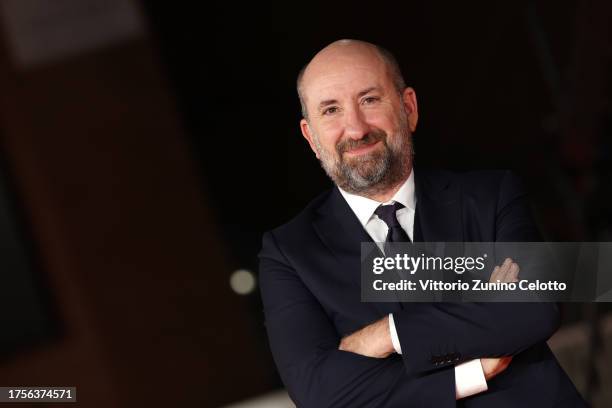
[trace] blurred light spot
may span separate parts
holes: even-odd
[[[232,273],[230,280],[230,285],[232,289],[238,294],[245,295],[250,294],[255,288],[256,283],[254,274],[250,270],[239,269]]]

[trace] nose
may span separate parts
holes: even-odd
[[[368,132],[369,127],[361,110],[357,107],[350,109],[346,109],[344,117],[345,122],[344,125],[344,133],[346,137],[350,137],[351,139],[358,140],[364,137]]]

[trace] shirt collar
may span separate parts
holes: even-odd
[[[366,197],[346,192],[340,188],[339,189],[344,198],[363,226],[365,226],[372,216],[374,212],[379,205],[395,202],[399,202],[406,207],[415,210],[416,205],[414,173],[414,169],[413,168],[408,178],[402,185],[389,202],[385,203],[381,203]]]

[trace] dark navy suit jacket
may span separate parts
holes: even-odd
[[[274,359],[287,390],[298,407],[473,407],[581,407],[586,405],[544,342],[558,329],[559,319],[556,304],[550,303],[361,303],[360,298],[360,243],[372,240],[336,187],[318,197],[290,222],[265,234],[261,251],[259,276],[267,330]],[[435,242],[440,241],[537,241],[539,236],[529,211],[524,190],[512,173],[500,171],[458,174],[417,170],[414,175],[417,201],[414,232],[415,241]],[[341,338],[393,312],[403,354],[378,359],[338,350]],[[489,391],[455,402],[454,366],[463,361],[483,357],[508,356],[515,356],[506,370],[488,382]]]

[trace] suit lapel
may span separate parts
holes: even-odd
[[[314,227],[325,246],[333,253],[336,258],[341,260],[356,254],[359,260],[360,255],[361,242],[373,242],[370,236],[365,230],[356,216],[340,193],[337,187],[334,187],[328,200],[319,209],[318,216],[313,222]]]
[[[341,273],[343,280],[347,280],[352,287],[358,291],[358,299],[361,299],[361,242],[375,243],[372,239],[339,191],[335,186],[328,200],[319,208],[318,215],[313,221],[314,228],[323,243],[334,257],[336,262],[339,266],[337,270],[331,271],[329,273]],[[391,302],[378,303],[374,302],[362,304],[368,305],[377,311],[376,315],[380,316],[401,309],[400,304]],[[375,256],[383,256],[378,247],[374,245],[378,254]]]

